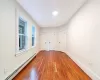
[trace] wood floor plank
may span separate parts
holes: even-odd
[[[74,61],[65,53],[58,51],[40,51],[37,55],[35,59],[33,59],[19,74],[12,80],[92,80],[84,71],[83,72],[81,68],[80,70],[80,67],[76,65]]]

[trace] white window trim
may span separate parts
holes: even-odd
[[[16,38],[15,39],[16,39],[16,53],[15,56],[19,55],[20,54],[27,51],[28,49],[27,49],[28,43],[27,42],[28,42],[28,36],[27,36],[27,21],[23,18],[19,16],[17,20],[17,24],[16,25],[18,26],[16,27]],[[26,45],[25,45],[25,49],[19,50],[19,35],[21,35],[21,34],[19,34],[19,19],[22,19],[26,24],[25,24],[25,35],[26,35],[26,42],[25,43]],[[22,35],[23,35],[23,34]]]
[[[34,48],[36,45],[36,28],[33,24],[32,27],[33,28],[34,26],[35,30],[34,41],[34,47],[32,44],[32,48]],[[31,40],[32,40],[32,39],[31,38]]]

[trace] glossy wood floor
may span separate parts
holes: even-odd
[[[43,51],[39,52],[37,56],[17,75],[13,80],[92,80],[89,76],[82,71],[71,59],[70,57],[69,59],[69,56],[62,52],[56,51]]]

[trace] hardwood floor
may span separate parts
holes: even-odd
[[[56,51],[43,51],[39,52],[37,56],[17,75],[13,80],[92,80],[89,76],[82,71],[71,59],[69,56],[62,52]]]

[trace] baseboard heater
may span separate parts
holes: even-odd
[[[23,68],[33,59],[36,55],[36,53],[31,57],[19,67],[11,74],[4,80],[12,80]]]

